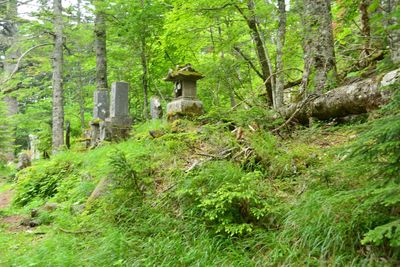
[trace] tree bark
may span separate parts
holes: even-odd
[[[400,81],[400,69],[397,69],[388,73],[381,78],[377,77],[370,78],[348,85],[331,90],[324,94],[309,98],[310,101],[303,100],[303,101],[280,109],[278,113],[282,114],[284,118],[291,118],[303,124],[307,124],[309,122],[309,118],[316,118],[322,120],[336,118],[365,113],[378,108],[390,99],[390,91],[386,91],[382,90],[382,87],[390,85]]]
[[[361,0],[359,7],[360,12],[361,16],[361,27],[362,35],[364,39],[364,43],[360,61],[362,66],[365,67],[367,66],[368,58],[370,56],[371,42],[371,32],[369,15],[368,8],[370,4],[370,0]]]
[[[400,27],[394,27],[400,23],[399,19],[393,14],[400,11],[400,0],[384,0],[384,8],[386,15],[388,19],[385,24],[388,34],[388,40],[390,51],[390,55],[392,62],[396,64],[400,63]]]
[[[148,68],[147,64],[146,47],[146,41],[144,36],[142,36],[141,41],[141,62],[143,74],[142,73],[142,78],[143,98],[143,110],[144,120],[148,120],[148,93]]]
[[[83,72],[80,58],[78,58],[77,61],[77,76],[78,74],[77,81],[78,100],[79,106],[79,110],[81,126],[82,133],[83,133],[85,128],[86,128],[85,115],[85,94],[83,88]],[[78,0],[77,3],[77,25],[81,25],[82,20],[82,16],[81,9],[82,0]],[[80,46],[78,48],[78,53],[82,55],[82,50]]]
[[[3,125],[6,129],[5,131],[9,133],[9,135],[4,145],[5,147],[0,148],[1,152],[5,153],[6,159],[10,161],[14,160],[15,156],[14,150],[15,148],[15,139],[16,137],[15,126],[12,122],[12,117],[18,113],[18,102],[16,98],[12,96],[7,96],[0,100],[0,101],[4,101],[7,110],[6,114],[7,120],[7,125]],[[17,0],[8,0],[6,3],[5,14],[5,18],[7,29],[5,32],[1,32],[0,41],[0,47],[5,53],[10,47],[14,47],[16,43],[17,29],[17,25],[16,21],[17,15]],[[6,54],[6,59],[3,66],[4,70],[4,75],[11,75],[12,71],[16,66],[15,60],[18,58],[19,54],[16,51]]]
[[[108,88],[107,73],[107,63],[106,40],[106,29],[105,14],[101,7],[97,5],[103,3],[103,0],[96,0],[95,3],[96,8],[95,17],[94,27],[95,37],[96,62],[96,90],[104,90]]]
[[[63,86],[63,30],[62,7],[62,0],[53,0],[54,31],[55,35],[55,41],[53,57],[53,76],[52,80],[53,90],[52,131],[52,148],[53,154],[57,152],[61,147],[64,143],[64,119]]]
[[[276,70],[277,76],[276,80],[275,91],[274,108],[279,108],[283,105],[284,81],[284,75],[283,71],[284,67],[283,58],[283,48],[285,44],[286,26],[286,11],[285,0],[278,0],[279,19],[277,43],[276,62]]]
[[[309,87],[313,87],[317,93],[321,93],[335,83],[336,77],[336,65],[332,27],[330,0],[303,0],[304,30],[304,42],[303,46],[304,52],[304,71],[302,80],[301,93],[304,94]],[[310,77],[314,77],[313,81],[309,83]]]

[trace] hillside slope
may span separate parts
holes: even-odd
[[[0,190],[0,194],[14,194],[13,205],[0,209],[0,266],[256,266],[283,265],[396,265],[400,259],[400,217],[399,156],[400,142],[399,93],[386,108],[350,124],[318,122],[310,128],[291,129],[274,136],[269,132],[282,122],[267,120],[272,116],[259,108],[216,115],[210,114],[194,122],[181,120],[170,123],[159,121],[136,126],[130,140],[117,144],[107,144],[90,151],[70,151],[61,153],[47,161],[40,161],[17,174],[15,180],[4,180]]]

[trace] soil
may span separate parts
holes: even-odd
[[[10,206],[14,192],[11,190],[5,190],[7,191],[0,192],[0,227],[1,229],[3,225],[9,232],[16,232],[28,230],[30,227],[22,225],[21,224],[24,220],[26,218],[20,215],[12,215],[2,216],[1,212],[5,210]]]

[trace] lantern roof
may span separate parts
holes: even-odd
[[[175,69],[174,70],[170,69],[167,76],[162,80],[167,81],[171,81],[171,82],[188,80],[191,81],[195,81],[204,78],[204,76],[203,75],[192,68],[191,64],[187,64],[183,66],[177,65]]]

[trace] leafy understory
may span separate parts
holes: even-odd
[[[211,114],[195,122],[180,120],[170,123],[158,121],[136,126],[131,139],[120,144],[107,144],[88,152],[76,151],[64,152],[47,161],[40,161],[16,175],[14,205],[1,213],[0,255],[1,265],[30,266],[117,266],[189,265],[212,266],[307,265],[394,265],[399,260],[400,226],[399,161],[400,131],[398,115],[399,93],[394,101],[368,122],[346,125],[315,124],[312,128],[297,129],[284,139],[271,135],[267,130],[277,126],[266,121],[251,120],[242,114],[227,115],[222,119]],[[13,214],[19,214],[38,224],[35,228],[14,230],[3,220]],[[164,133],[155,139],[148,134],[149,129]],[[242,129],[241,135],[231,130],[232,126]],[[37,210],[39,215],[32,216],[32,209]],[[258,127],[248,128],[249,121]],[[3,188],[10,187],[10,182]]]

